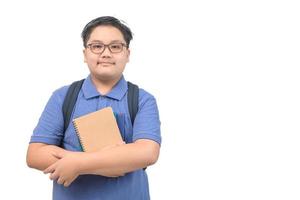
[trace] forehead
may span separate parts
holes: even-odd
[[[124,38],[120,30],[112,26],[97,26],[91,33],[88,41],[98,41],[105,42],[105,43],[117,40],[118,41],[124,41]]]

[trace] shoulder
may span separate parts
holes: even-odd
[[[58,104],[61,104],[59,105],[63,104],[63,102],[65,98],[69,88],[70,88],[71,82],[70,84],[62,86],[58,88],[53,91],[51,96],[51,100]]]
[[[156,104],[156,98],[149,92],[142,88],[139,88],[139,107],[141,108],[145,106],[146,105]]]
[[[75,86],[76,84],[74,83],[78,83],[81,82],[87,79],[82,79],[80,80],[79,80],[71,82],[67,85],[62,86],[59,88],[53,91],[52,95],[52,99],[53,98],[57,100],[61,102],[59,103],[63,103],[63,102],[71,86],[73,85]],[[74,89],[73,87],[72,89]]]
[[[139,96],[140,100],[143,100],[151,98],[155,98],[151,93],[142,88],[139,88]]]
[[[64,99],[70,86],[71,85],[66,85],[64,86],[63,86],[53,91],[52,96],[53,96],[58,99]]]

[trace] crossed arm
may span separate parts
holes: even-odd
[[[27,156],[27,163],[29,167],[44,171],[44,173],[51,173],[50,179],[55,180],[60,184],[64,184],[64,186],[69,186],[79,175],[88,174],[92,174],[113,177],[121,176],[128,172],[143,168],[153,164],[158,160],[160,145],[152,140],[144,139],[139,139],[133,143],[125,144],[120,144],[106,148],[100,151],[91,153],[81,152],[76,152],[68,151],[56,146],[39,143],[33,143],[29,145]]]

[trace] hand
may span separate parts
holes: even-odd
[[[80,175],[80,168],[83,152],[77,152],[63,151],[65,152],[61,152],[53,154],[55,157],[59,159],[59,160],[50,166],[46,169],[44,171],[45,174],[51,173],[51,174],[49,178],[52,180],[57,180],[58,185],[59,184],[63,184],[66,188],[67,187]]]

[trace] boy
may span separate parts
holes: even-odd
[[[53,199],[62,200],[68,199],[73,200],[79,199],[84,200],[94,199],[115,200],[146,200],[150,199],[147,175],[144,168],[155,163],[158,159],[161,140],[160,131],[160,123],[157,105],[154,97],[143,89],[139,89],[138,111],[132,125],[127,103],[128,88],[123,73],[130,56],[129,46],[132,35],[130,29],[119,20],[113,17],[107,16],[94,19],[86,25],[82,32],[84,60],[89,69],[90,73],[84,81],[79,93],[71,118],[72,119],[109,106],[113,108],[124,143],[108,147],[98,152],[88,153],[80,151],[80,144],[72,123],[69,123],[64,133],[64,119],[62,107],[69,86],[62,87],[53,93],[46,106],[32,135],[27,154],[27,163],[29,167],[44,171],[44,173],[50,173],[50,177],[53,181]]]

